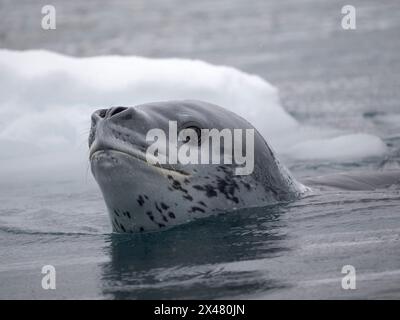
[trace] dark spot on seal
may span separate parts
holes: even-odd
[[[190,180],[186,178],[185,177],[184,182],[185,184],[189,184],[190,182]]]
[[[211,185],[206,185],[206,195],[209,197],[215,197],[217,196],[217,192],[216,192],[214,187]]]
[[[162,211],[160,207],[159,207],[157,202],[155,202],[155,206],[158,212],[161,213],[162,213]]]
[[[147,211],[146,213],[150,219],[150,220],[154,221],[154,217],[152,212],[151,211]]]
[[[230,167],[226,166],[219,166],[220,169],[225,173],[232,175],[232,169]]]
[[[205,211],[205,210],[199,207],[194,206],[193,208],[192,206],[190,212],[194,212],[198,211],[204,213]]]
[[[244,186],[245,186],[247,190],[251,190],[251,185],[250,184],[246,182],[242,182]]]
[[[226,195],[233,195],[236,189],[237,191],[239,188],[235,180],[227,178],[223,179],[219,178],[217,180],[217,184],[218,190],[222,193]]]
[[[139,232],[144,232],[144,228],[142,227],[141,226],[139,230],[141,231]]]
[[[187,194],[182,197],[188,200],[191,201],[193,200],[193,197],[191,195]]]
[[[170,207],[165,204],[166,203],[161,202],[161,206],[163,210],[166,210]]]
[[[125,231],[122,224],[121,225],[115,217],[114,219],[114,223],[115,225],[113,226],[117,228],[114,228],[118,231],[120,229],[122,229],[125,233]]]
[[[144,202],[144,200],[142,196],[140,194],[137,200],[138,204],[141,206],[143,206]]]
[[[168,221],[167,217],[163,215],[162,218],[165,222],[169,222]]]
[[[168,212],[169,217],[173,219],[177,218],[176,217],[174,213],[172,212]]]
[[[165,227],[165,224],[159,223],[158,224],[159,228],[161,228]]]
[[[215,197],[217,196],[217,192],[215,191],[215,187],[209,184],[205,185],[206,196],[209,197]]]
[[[144,197],[147,201],[149,199],[147,195],[144,195]]]
[[[181,183],[179,181],[175,180],[173,180],[173,186],[176,190],[177,189],[181,188]]]
[[[221,170],[226,174],[224,178],[217,177],[217,178],[216,182],[218,191],[224,195],[228,199],[233,201],[238,204],[239,200],[235,195],[235,192],[240,190],[240,189],[234,175],[233,176],[233,172],[229,170],[225,167],[224,166],[220,166]]]
[[[121,223],[120,226],[124,233],[125,231],[126,233],[126,229],[125,228]]]
[[[176,190],[183,191],[181,192],[188,193],[188,191],[182,187],[181,183],[179,181],[175,180],[173,180],[172,187]]]
[[[114,210],[114,212],[119,218],[119,214],[117,210]]]
[[[131,216],[129,211],[125,211],[127,212],[124,212],[125,217],[126,215],[130,220],[131,218]]]
[[[118,226],[113,220],[112,223],[114,230],[118,230]]]
[[[202,201],[198,201],[199,204],[205,207],[207,207],[207,205]]]

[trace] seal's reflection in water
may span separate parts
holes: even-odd
[[[203,219],[162,232],[143,234],[113,234],[109,236],[109,246],[105,249],[110,251],[111,261],[102,266],[102,290],[106,297],[117,299],[200,299],[229,297],[286,287],[284,283],[270,278],[266,269],[266,260],[259,259],[271,258],[284,254],[288,249],[285,245],[285,224],[280,218],[282,206],[274,206],[265,208],[249,209],[227,214]]]

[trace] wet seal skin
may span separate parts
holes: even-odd
[[[248,207],[268,205],[276,202],[296,199],[308,189],[295,180],[286,169],[281,165],[264,139],[251,124],[237,115],[221,107],[201,101],[169,101],[149,103],[131,107],[115,107],[97,110],[92,116],[92,123],[89,138],[91,170],[102,192],[111,220],[114,232],[144,232],[160,230],[206,216]],[[235,170],[241,166],[234,161],[230,164],[223,163],[217,164],[153,164],[146,162],[146,151],[151,143],[145,139],[148,132],[155,128],[168,132],[169,121],[176,121],[179,129],[191,128],[202,129],[254,129],[254,170],[248,175],[236,175]],[[243,154],[246,147],[242,144]],[[202,141],[198,141],[200,149]]]

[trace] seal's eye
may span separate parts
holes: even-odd
[[[194,131],[196,133],[197,137],[197,145],[200,146],[201,144],[201,129],[199,127],[195,126],[189,126],[185,128],[185,130],[189,129]],[[191,137],[187,136],[184,142],[186,143],[190,141],[190,138]]]

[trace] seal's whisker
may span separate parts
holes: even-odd
[[[77,145],[79,148],[84,146],[88,144],[88,141],[84,140],[80,140],[82,141],[79,141]]]
[[[81,137],[82,136],[88,136],[90,132],[89,130],[89,132],[85,132],[79,133],[77,134]]]
[[[88,179],[88,174],[90,166],[90,162],[88,159],[86,169],[85,182],[87,185]]]

